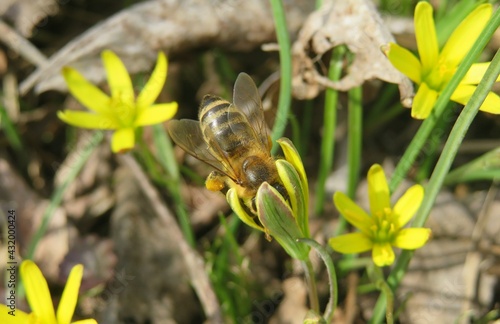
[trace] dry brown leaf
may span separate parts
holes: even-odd
[[[198,305],[189,284],[188,272],[179,248],[179,242],[169,235],[165,224],[156,215],[129,168],[121,167],[115,173],[114,189],[117,199],[116,207],[111,215],[111,234],[118,260],[115,271],[124,273],[131,279],[122,284],[122,287],[106,292],[107,297],[105,313],[116,312],[120,318],[113,322],[122,322],[126,319],[140,323],[174,323],[174,319],[180,323],[191,323],[196,315]]]
[[[59,10],[56,0],[2,0],[0,3],[0,18],[13,23],[15,29],[25,37],[30,37],[35,26],[43,21],[48,16],[55,15]]]
[[[292,324],[297,323],[302,323],[308,311],[307,305],[307,288],[303,278],[299,277],[292,277],[284,280],[282,284],[284,296],[276,312],[272,317],[269,323],[271,324],[284,323],[288,323]]]
[[[33,191],[17,173],[14,167],[10,164],[6,158],[0,155],[0,204],[4,211],[11,209],[16,210],[16,224],[17,250],[19,254],[24,255],[28,246],[33,238],[34,234],[41,225],[43,215],[48,206],[49,201],[40,197],[37,193]],[[66,214],[62,208],[57,208],[54,213],[48,224],[47,231],[37,246],[35,253],[34,259],[44,274],[44,276],[50,280],[57,278],[59,274],[59,265],[69,249],[69,231],[72,227],[67,222]]]
[[[73,40],[53,55],[47,64],[41,66],[20,85],[21,94],[36,86],[37,93],[52,89],[62,90],[67,88],[60,74],[62,67],[69,65],[79,70],[92,82],[99,82],[105,78],[99,55],[102,50],[109,49],[119,55],[131,73],[148,70],[155,60],[158,51],[162,50],[171,55],[177,54],[207,45],[235,50],[246,51],[275,40],[274,24],[268,0],[249,1],[239,0],[224,1],[204,0],[153,0],[134,5],[112,16]],[[314,4],[305,0],[295,0],[293,4],[287,6],[287,22],[291,33],[295,33]]]
[[[79,237],[73,240],[69,251],[60,265],[60,271],[58,283],[63,287],[66,282],[71,270],[75,264],[83,264],[85,269],[84,276],[81,285],[81,291],[86,291],[98,285],[103,285],[110,282],[115,274],[114,270],[118,260],[114,252],[114,247],[111,239],[99,237],[92,234],[83,237]]]
[[[392,66],[380,49],[381,46],[390,42],[394,42],[394,39],[384,24],[379,14],[371,1],[367,0],[350,0],[346,1],[325,1],[322,7],[309,16],[300,32],[297,40],[294,44],[292,50],[294,68],[292,81],[294,96],[301,99],[315,98],[326,86],[337,90],[346,91],[362,84],[367,80],[376,78],[399,85],[402,104],[406,107],[410,107],[413,96],[413,88],[410,80]],[[333,82],[316,70],[315,63],[319,58],[332,48],[344,44],[356,55],[349,69],[348,74],[338,82]]]

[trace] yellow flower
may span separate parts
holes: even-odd
[[[28,314],[16,309],[14,315],[8,313],[13,310],[5,305],[0,305],[0,323],[39,324],[70,324],[77,302],[78,294],[83,274],[83,265],[78,265],[74,266],[70,273],[65,287],[56,313],[55,313],[47,283],[40,270],[35,263],[29,260],[24,260],[20,267],[20,271],[21,277],[25,286],[27,299],[33,313]],[[94,319],[79,320],[71,323],[80,324],[98,324]]]
[[[111,96],[107,95],[98,88],[89,82],[77,71],[69,67],[65,67],[62,72],[71,93],[77,99],[93,112],[88,112],[68,110],[58,112],[58,117],[65,122],[77,127],[92,129],[115,130],[112,137],[111,146],[113,152],[123,152],[133,148],[135,141],[135,129],[139,127],[163,122],[173,117],[177,110],[177,102],[153,104],[160,93],[166,80],[168,63],[164,53],[160,52],[152,75],[136,99],[130,77],[123,63],[116,54],[109,50],[105,50],[101,55],[107,75]]]
[[[422,247],[430,237],[431,231],[426,228],[403,228],[413,216],[421,204],[424,194],[423,186],[415,185],[408,189],[395,205],[391,208],[389,189],[383,169],[380,165],[374,164],[368,172],[368,190],[371,215],[367,213],[344,194],[340,192],[334,193],[334,202],[336,207],[349,223],[350,223],[361,231],[332,238],[328,242],[335,251],[342,253],[359,253],[372,250],[372,257],[375,264],[380,267],[393,264],[395,256],[392,246],[404,249],[412,250]]]
[[[467,16],[453,32],[440,52],[439,52],[432,7],[428,2],[419,2],[416,7],[414,21],[416,38],[420,60],[408,50],[396,44],[392,43],[383,47],[383,51],[394,66],[419,86],[412,105],[412,117],[418,119],[424,119],[429,116],[439,95],[444,89],[456,71],[458,66],[469,51],[492,15],[492,4],[481,4]],[[466,105],[491,62],[473,64],[452,95],[450,100]],[[500,96],[490,91],[479,110],[495,114],[500,114]],[[500,77],[496,80],[500,81]]]

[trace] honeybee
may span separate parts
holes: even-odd
[[[270,153],[272,144],[265,121],[260,97],[256,85],[248,74],[240,73],[235,82],[233,94],[233,104],[215,95],[205,95],[201,103],[198,116],[199,121],[183,119],[170,121],[168,127],[169,133],[174,142],[191,155],[216,169],[206,179],[206,188],[212,191],[221,191],[225,193],[230,188],[236,188],[238,197],[243,200],[252,213],[256,213],[254,199],[258,189],[263,182],[267,182],[281,192],[286,192],[279,179],[274,159]]]

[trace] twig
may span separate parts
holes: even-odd
[[[151,203],[154,210],[161,220],[165,223],[165,227],[168,231],[167,235],[177,241],[188,270],[191,282],[199,298],[205,313],[209,322],[214,323],[222,323],[222,313],[216,296],[207,274],[204,271],[205,265],[201,257],[189,245],[185,239],[172,213],[161,199],[158,192],[152,185],[135,159],[128,155],[121,155],[119,158],[121,162],[130,168],[142,190]]]
[[[34,64],[35,66],[40,67],[46,64],[47,60],[45,56],[32,44],[8,25],[1,20],[0,21],[0,41],[4,43],[15,52],[23,57],[28,61]]]
[[[462,309],[461,313],[465,315],[460,319],[460,323],[469,323],[471,314],[472,301],[474,298],[477,287],[477,279],[480,268],[481,257],[481,253],[478,249],[479,244],[484,232],[484,230],[488,223],[488,219],[492,213],[490,212],[490,208],[498,192],[494,181],[488,192],[472,233],[471,240],[472,246],[471,250],[467,253],[463,273],[465,285],[465,297],[462,305]]]

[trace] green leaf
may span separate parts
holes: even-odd
[[[257,208],[259,219],[268,233],[280,244],[291,257],[301,260],[307,260],[310,248],[305,244],[297,242],[298,239],[303,237],[301,231],[297,225],[292,211],[290,207],[276,189],[266,182],[264,182],[259,189],[256,196]]]
[[[500,147],[484,154],[481,156],[455,169],[448,174],[444,181],[445,186],[470,181],[487,180],[500,179]]]

